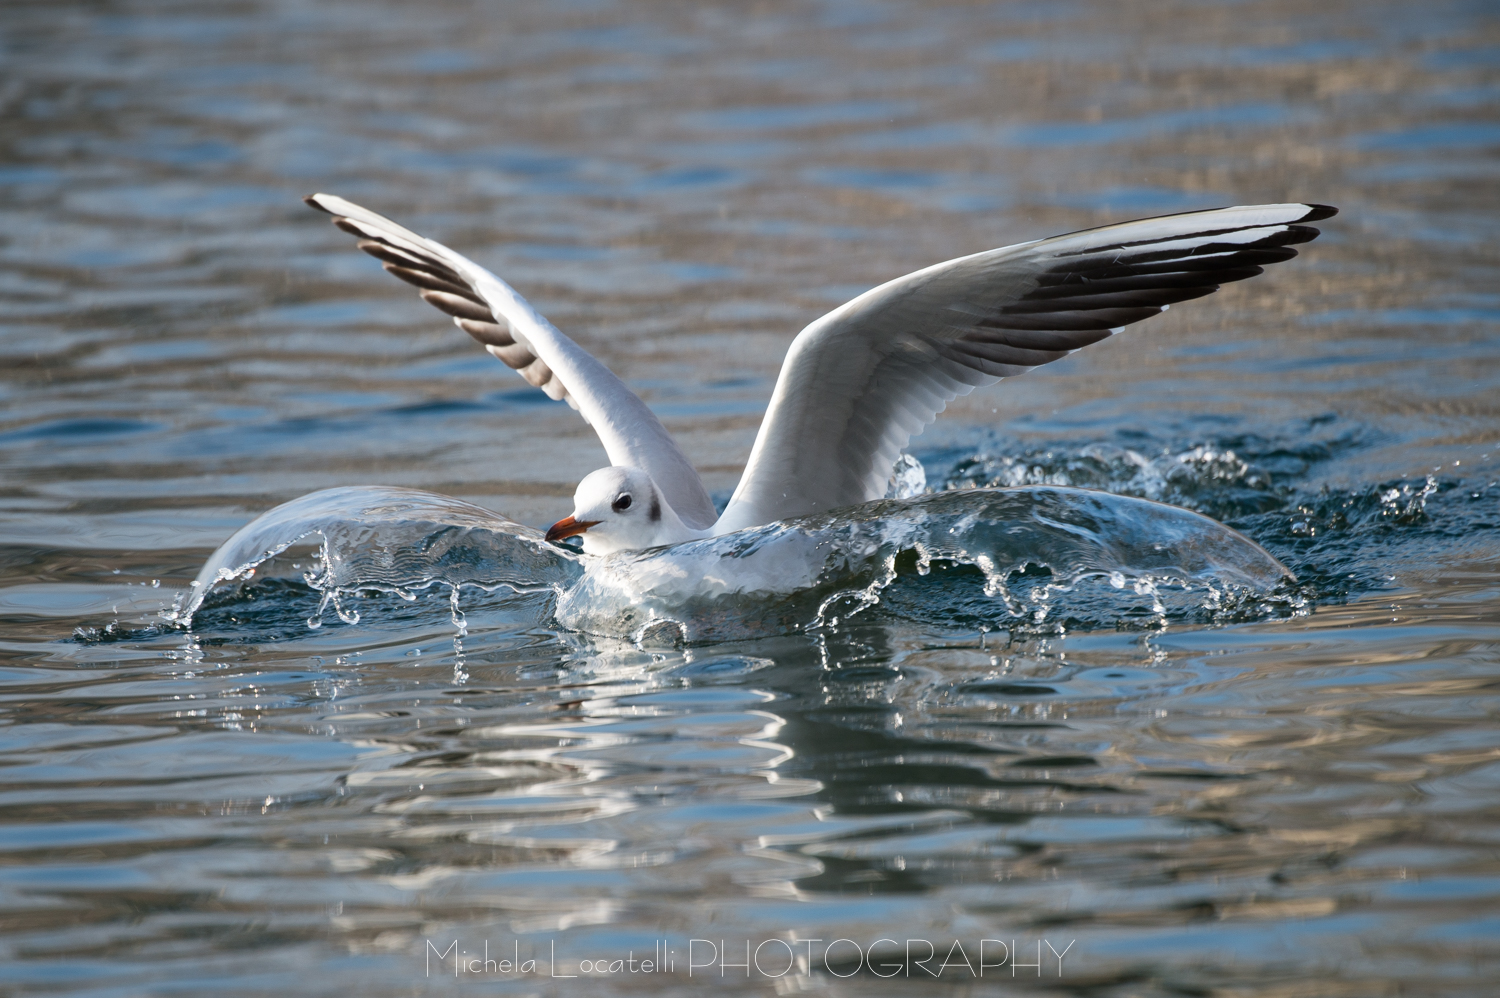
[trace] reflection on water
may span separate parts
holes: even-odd
[[[469,986],[509,993],[575,993],[586,977],[600,993],[684,990],[946,993],[919,941],[989,962],[985,982],[1062,995],[1487,995],[1496,967],[1500,497],[1495,232],[1500,23],[1484,4],[763,3],[746,10],[660,3],[12,2],[0,8],[0,622],[0,960],[13,993],[423,993]],[[1014,627],[972,567],[904,571],[870,608],[802,633],[683,646],[592,637],[556,625],[554,596],[462,590],[460,629],[447,590],[362,594],[309,630],[319,599],[294,569],[205,608],[191,632],[144,628],[223,540],[264,510],[318,488],[379,484],[452,494],[535,527],[554,521],[601,455],[584,427],[447,328],[300,204],[316,188],[382,209],[489,264],[647,396],[722,497],[734,485],[791,333],[826,309],[892,276],[965,252],[1121,218],[1235,203],[1311,198],[1344,209],[1297,261],[956,406],[915,445],[932,487],[1085,486],[1184,505],[1243,530],[1295,572],[1312,612],[1224,626],[1185,616],[1091,617],[1080,593],[1060,592],[1046,627]],[[427,944],[482,958],[458,986]],[[541,961],[527,973],[498,970],[501,954]]]

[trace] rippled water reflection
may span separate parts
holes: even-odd
[[[1500,972],[1496,806],[1500,801],[1500,432],[1496,250],[1500,23],[1483,3],[766,3],[744,8],[659,3],[9,2],[0,11],[0,712],[0,992],[26,994],[578,992],[580,962],[668,954],[668,973],[593,972],[597,992],[947,992],[907,941],[1012,944],[1028,967],[987,969],[985,988],[1091,995],[1487,995]],[[586,636],[554,625],[551,596],[464,593],[459,634],[446,591],[359,598],[360,623],[306,627],[319,598],[290,572],[206,609],[191,634],[142,629],[222,541],[259,512],[314,489],[379,483],[451,494],[535,526],[552,522],[602,453],[573,413],[532,391],[381,274],[297,200],[313,189],[336,191],[394,215],[489,264],[644,393],[721,495],[734,486],[790,335],[820,312],[889,277],[965,252],[1121,218],[1234,203],[1310,198],[1343,208],[1299,260],[956,406],[913,447],[934,486],[1083,486],[1180,504],[1244,530],[1298,574],[1308,612],[1246,615],[1230,626],[1144,612],[1104,626],[1066,592],[1046,627],[1013,627],[971,567],[907,570],[864,612],[806,633],[681,647]],[[428,976],[428,944],[543,960],[534,972]],[[706,969],[699,938],[734,948],[784,939],[800,962],[767,945],[758,971]]]

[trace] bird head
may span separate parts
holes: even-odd
[[[648,548],[684,539],[675,535],[683,529],[681,523],[665,504],[655,483],[645,471],[627,467],[608,467],[591,473],[581,481],[575,493],[573,514],[554,524],[546,533],[547,541],[556,541],[576,535],[582,535],[584,552],[590,554],[609,554],[619,551]]]

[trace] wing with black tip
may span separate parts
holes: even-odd
[[[715,530],[725,531],[880,498],[899,452],[957,396],[1054,361],[1180,302],[1210,294],[1224,284],[1261,274],[1263,266],[1295,257],[1295,245],[1315,239],[1319,230],[1307,224],[1336,214],[1334,207],[1306,204],[1278,204],[1197,211],[1118,224],[992,250],[938,264],[877,287],[815,321],[799,334],[788,354],[741,483]]]
[[[714,523],[716,512],[701,479],[656,416],[619,378],[544,318],[505,282],[447,247],[419,235],[374,212],[335,196],[319,193],[304,199],[309,205],[333,215],[336,226],[356,237],[358,247],[383,262],[386,271],[417,287],[423,299],[454,318],[454,322],[493,354],[551,397],[567,401],[596,430],[612,465],[640,468],[650,474],[678,515],[689,525],[702,529]]]

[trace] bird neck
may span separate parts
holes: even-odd
[[[711,531],[697,529],[687,525],[664,498],[659,498],[659,518],[651,547],[684,542],[711,536]]]

